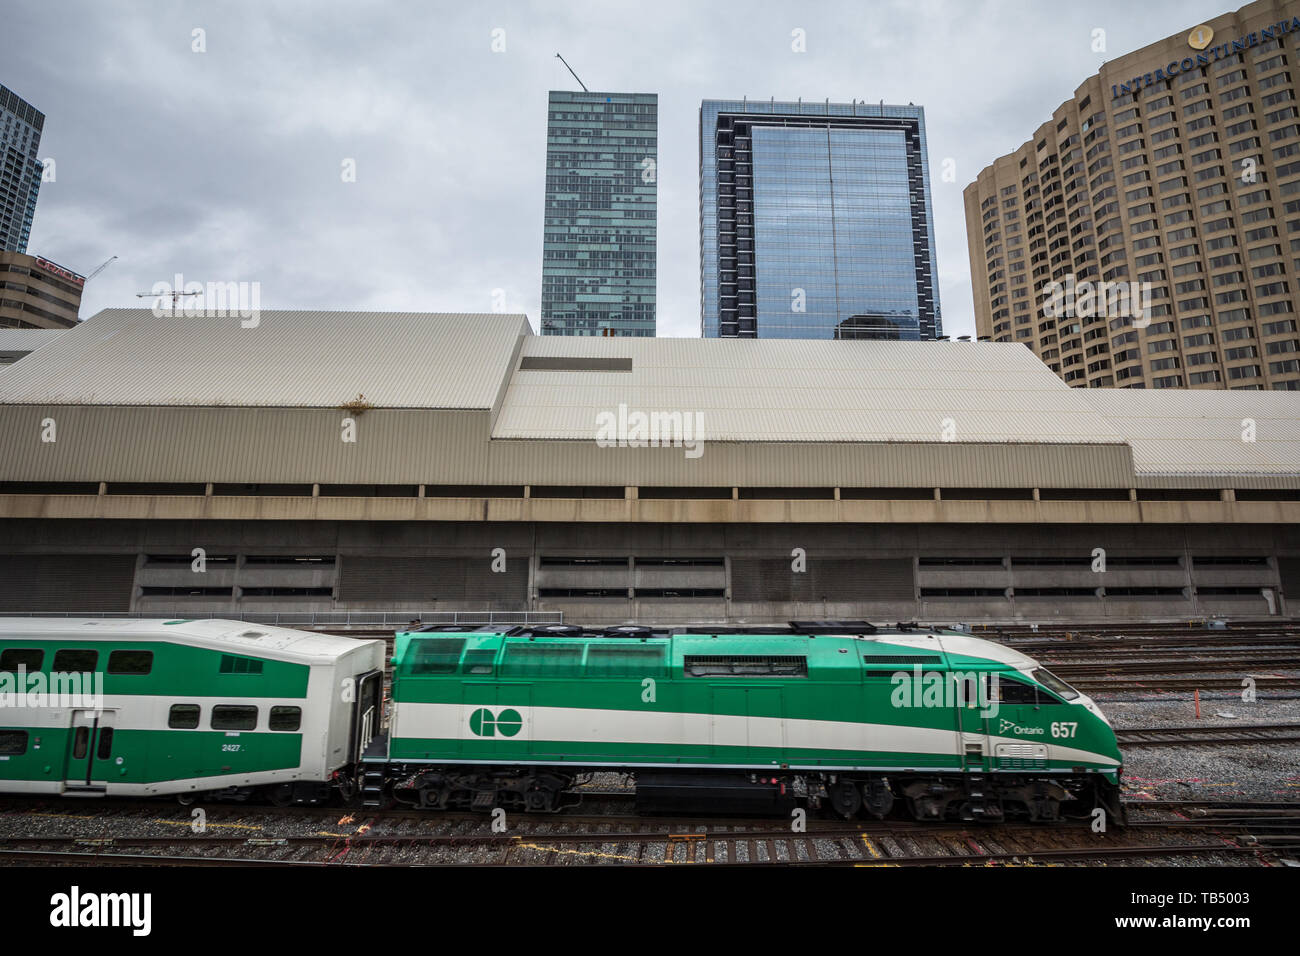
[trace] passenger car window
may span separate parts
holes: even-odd
[[[257,708],[253,706],[233,705],[217,705],[212,708],[211,723],[211,729],[228,730],[254,730],[257,723]]]
[[[10,648],[0,651],[0,672],[16,672],[21,665],[28,673],[40,670],[43,660],[43,651],[39,649]]]
[[[27,750],[28,732],[24,730],[0,730],[0,755],[7,756],[15,756],[24,754]]]
[[[273,731],[296,731],[300,729],[301,723],[301,708],[296,706],[273,706],[270,711],[268,728]]]
[[[200,706],[193,704],[173,704],[169,710],[168,727],[172,729],[194,729],[199,726],[200,716]]]
[[[56,652],[53,659],[52,672],[59,673],[81,673],[92,672],[96,670],[98,659],[98,651],[90,649],[63,649]]]
[[[115,650],[110,653],[106,672],[111,675],[146,675],[151,672],[153,656],[153,652],[146,650]]]

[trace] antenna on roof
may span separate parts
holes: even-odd
[[[575,72],[557,51],[556,57],[559,58],[574,78],[582,86],[583,92],[589,92],[588,89]]]

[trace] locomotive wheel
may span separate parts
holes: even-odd
[[[849,819],[857,815],[862,805],[862,799],[857,785],[850,781],[842,780],[830,787],[828,791],[832,807],[837,814],[845,819]]]
[[[281,807],[288,807],[293,801],[293,786],[290,784],[282,784],[269,788],[267,795],[269,800],[274,806]]]
[[[527,811],[536,812],[551,810],[552,796],[549,791],[542,789],[534,789],[526,792],[524,796],[525,807]]]

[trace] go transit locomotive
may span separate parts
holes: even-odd
[[[1102,806],[1119,817],[1120,758],[1114,732],[1095,703],[1013,648],[954,632],[911,628],[879,629],[864,622],[793,622],[787,627],[583,628],[571,625],[501,628],[428,627],[396,635],[390,730],[363,758],[365,801],[372,806],[391,800],[426,808],[557,810],[573,800],[572,789],[585,774],[608,769],[632,776],[641,809],[683,810],[712,806],[780,813],[800,799],[843,815],[906,813],[920,820],[1057,820]]]

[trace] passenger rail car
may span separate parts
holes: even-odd
[[[359,640],[231,621],[0,618],[0,792],[89,796],[177,795],[185,802],[198,798],[266,799],[279,804],[319,802],[337,793],[352,794],[358,756],[382,726],[384,642]]]
[[[578,778],[595,771],[618,771],[633,776],[640,808],[660,811],[708,806],[783,812],[801,799],[843,815],[907,813],[917,819],[1056,820],[1104,806],[1117,815],[1121,760],[1114,734],[1098,706],[1030,658],[1010,648],[951,631],[877,628],[863,622],[795,622],[784,628],[621,628],[589,630],[573,626],[418,630],[396,634],[390,732],[364,757],[366,803],[374,806],[388,800],[430,808],[554,810],[571,802]]]

